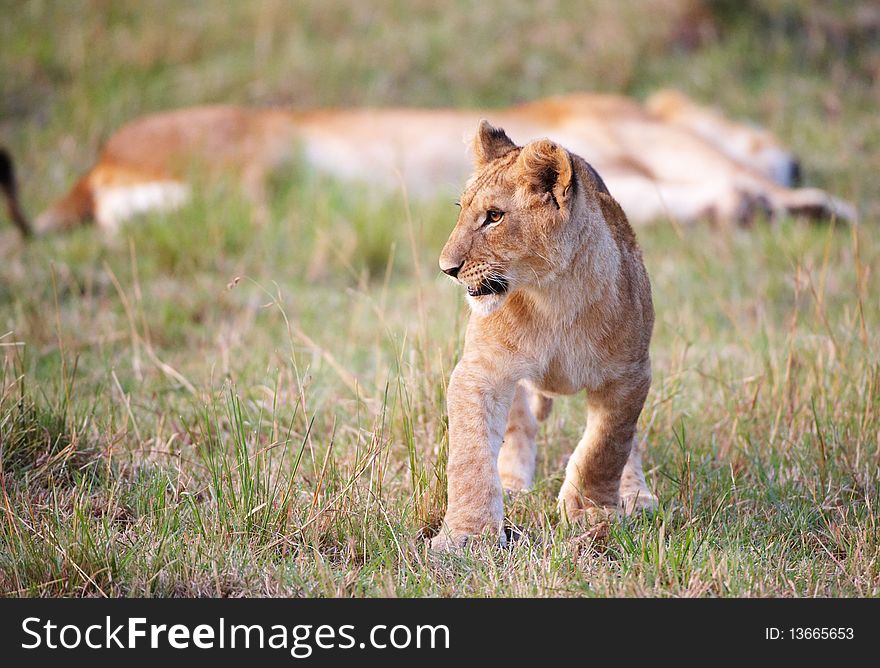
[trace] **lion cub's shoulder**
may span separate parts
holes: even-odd
[[[622,209],[616,200],[608,194],[599,191],[598,196],[598,201],[604,218],[611,232],[616,244],[620,247],[633,251],[640,251],[635,234]]]
[[[612,196],[602,178],[591,165],[578,156],[573,155],[576,170],[581,184],[592,190],[599,204],[604,218],[611,232],[615,243],[621,248],[637,251],[639,247],[635,234],[623,210],[619,204]]]

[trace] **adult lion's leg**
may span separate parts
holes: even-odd
[[[564,481],[559,496],[559,509],[561,514],[571,522],[586,514],[592,524],[618,513],[619,506],[621,478],[631,453],[638,418],[645,400],[651,377],[647,375],[635,382],[619,383],[591,394],[588,398],[588,422],[583,437],[569,460]]]
[[[621,507],[624,513],[628,515],[642,510],[647,511],[652,511],[656,509],[658,504],[658,499],[649,489],[646,483],[642,466],[641,455],[637,438],[634,436],[629,457],[625,465],[622,473],[619,491]]]
[[[498,466],[501,482],[504,489],[510,491],[520,491],[528,489],[533,482],[536,454],[536,439],[538,424],[530,406],[530,396],[533,392],[520,383],[516,389],[508,417],[506,430],[498,459]]]
[[[791,215],[801,215],[817,220],[835,220],[853,223],[858,222],[858,211],[854,205],[846,201],[834,197],[822,190],[815,188],[797,188],[793,189],[777,188],[771,199],[777,209],[776,213],[787,213]]]
[[[447,402],[449,418],[449,453],[447,467],[448,497],[446,514],[440,532],[432,541],[432,549],[441,549],[464,544],[468,537],[488,532],[503,542],[503,496],[498,467],[498,457],[505,425],[516,387],[515,381],[503,380],[479,365],[462,361],[454,370],[447,390]]]

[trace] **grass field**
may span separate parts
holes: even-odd
[[[804,161],[806,181],[859,203],[863,224],[854,228],[790,220],[746,229],[681,228],[669,220],[638,230],[653,286],[657,320],[653,345],[654,382],[641,422],[649,481],[662,500],[659,513],[615,524],[603,550],[577,539],[582,530],[558,525],[554,503],[564,464],[584,428],[584,398],[562,399],[539,435],[537,487],[507,504],[508,520],[524,537],[506,550],[483,545],[457,555],[429,556],[424,539],[439,523],[445,505],[446,382],[459,353],[466,313],[461,293],[438,275],[436,259],[457,214],[451,203],[379,199],[295,168],[273,184],[271,222],[258,228],[246,203],[223,187],[205,190],[180,212],[143,218],[111,238],[92,228],[22,244],[9,224],[0,230],[0,594],[17,596],[880,596],[880,236],[876,233],[880,207],[880,45],[870,3],[708,2],[715,18],[682,36],[673,13],[633,3],[541,2],[531,8],[499,2],[288,2],[0,2],[0,139],[17,158],[25,205],[34,214],[70,185],[114,127],[142,112],[196,103],[230,101],[299,107],[370,104],[498,105],[562,91],[611,90],[639,96],[668,85],[773,129]]]

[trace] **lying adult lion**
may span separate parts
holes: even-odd
[[[536,412],[543,419],[549,410],[548,397],[588,390],[588,424],[583,437],[570,459],[559,497],[559,512],[571,521],[585,515],[594,526],[616,512],[655,507],[657,501],[645,485],[635,428],[651,382],[649,347],[654,319],[650,283],[635,236],[624,213],[594,169],[585,160],[546,138],[518,147],[501,131],[482,121],[474,145],[477,169],[462,194],[459,219],[440,256],[440,269],[466,287],[471,310],[462,357],[449,380],[447,399],[449,420],[448,505],[441,531],[431,542],[436,550],[463,544],[469,537],[487,532],[503,542],[503,488],[518,490],[530,487],[535,467]]]
[[[852,206],[820,190],[791,188],[798,171],[797,163],[769,133],[732,122],[712,110],[695,104],[678,92],[658,92],[645,106],[619,95],[569,94],[498,110],[412,109],[363,109],[299,112],[224,106],[190,108],[146,116],[127,124],[108,139],[95,165],[67,194],[36,219],[37,232],[66,229],[91,220],[108,229],[141,212],[174,208],[190,197],[192,176],[235,176],[261,213],[266,211],[265,184],[268,176],[282,164],[300,156],[309,167],[337,178],[362,182],[388,191],[405,185],[410,195],[419,197],[456,192],[471,168],[462,138],[485,116],[525,139],[548,137],[591,159],[634,224],[668,217],[686,224],[706,217],[724,222],[751,220],[756,213],[775,215],[786,213],[851,220],[856,216]]]

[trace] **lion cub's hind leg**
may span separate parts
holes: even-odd
[[[519,383],[509,413],[505,434],[498,460],[499,473],[503,488],[509,492],[519,492],[530,488],[534,478],[536,454],[536,439],[538,423],[530,404],[535,404],[537,394]]]
[[[658,506],[658,499],[647,487],[642,466],[641,455],[639,448],[638,439],[634,437],[629,457],[622,473],[619,491],[621,509],[626,516],[643,511],[652,513]]]

